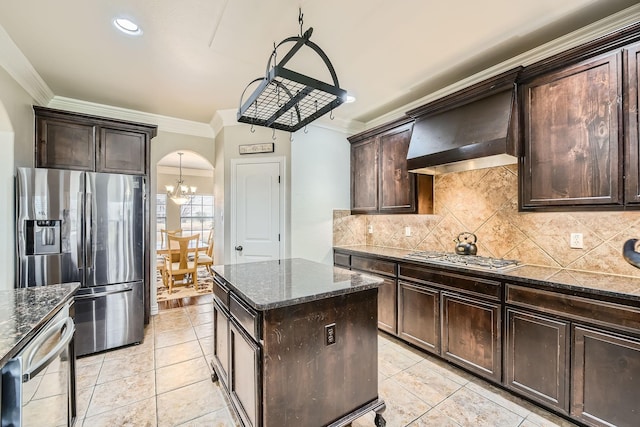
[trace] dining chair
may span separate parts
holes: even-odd
[[[165,256],[165,262],[169,292],[170,295],[178,279],[182,276],[181,285],[186,285],[193,283],[195,290],[198,290],[197,271],[199,255],[197,251],[191,252],[190,246],[196,248],[201,234],[196,234],[183,237],[167,233],[168,252]],[[193,259],[189,259],[189,254],[193,254]]]
[[[207,240],[207,246],[206,250],[204,254],[200,254],[198,258],[198,266],[204,266],[211,275],[213,275],[212,269],[213,261],[213,229],[210,229]]]
[[[164,249],[166,248],[165,244],[167,241],[167,235],[171,234],[178,235],[182,234],[183,231],[180,227],[179,229],[171,230],[162,229],[160,230],[161,238],[161,244],[160,248]]]

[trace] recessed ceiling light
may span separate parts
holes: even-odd
[[[352,103],[356,101],[356,97],[352,95],[348,94],[347,94],[345,103]]]
[[[127,34],[132,35],[141,35],[142,31],[140,27],[135,23],[129,19],[125,18],[116,18],[113,22],[117,29]]]

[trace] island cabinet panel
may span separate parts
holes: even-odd
[[[229,383],[229,324],[229,316],[221,306],[214,299],[213,306],[213,354],[212,363],[218,373],[218,377],[222,383],[224,387],[228,389]]]
[[[501,381],[501,344],[502,340],[501,327],[501,309],[500,304],[486,302],[476,299],[449,293],[443,291],[442,296],[442,356],[451,361],[461,365],[477,374],[495,381]]]
[[[568,413],[569,397],[568,374],[569,362],[569,322],[555,319],[529,312],[506,308],[505,364],[505,385],[539,402],[552,407],[564,413]]]
[[[617,51],[583,61],[537,77],[521,86],[521,91],[524,120],[524,157],[520,169],[522,208],[603,205],[622,205],[622,164],[623,157],[621,124],[622,110],[622,69],[621,52]]]
[[[245,332],[242,327],[232,319],[229,331],[231,364],[229,389],[231,397],[245,426],[252,427],[260,425],[261,397],[260,370],[261,358],[260,347]]]
[[[618,334],[579,325],[574,325],[573,329],[572,384],[571,414],[586,424],[594,426],[637,426],[639,422],[638,390],[640,390],[640,340],[636,337]]]
[[[629,205],[636,205],[640,204],[640,128],[639,124],[640,104],[640,44],[635,44],[623,50],[624,60],[626,64],[626,88],[624,102],[624,107],[626,123],[625,132],[625,147],[626,151],[625,162],[625,203]]]
[[[357,293],[339,296],[304,304],[266,311],[264,317],[264,370],[263,374],[264,426],[322,426],[330,424],[355,407],[364,405],[377,399],[378,373],[376,315],[377,311],[376,290],[372,289]],[[335,343],[328,343],[328,329],[333,324]]]
[[[408,342],[428,351],[436,354],[440,354],[440,311],[439,307],[440,301],[440,290],[421,285],[417,285],[401,281],[398,282],[398,336]]]

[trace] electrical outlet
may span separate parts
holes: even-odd
[[[405,228],[405,235],[406,237],[410,237],[411,235],[411,227],[407,226]]]
[[[369,234],[373,234],[373,227],[372,225],[368,225],[368,232]]]
[[[327,346],[330,345],[335,344],[336,340],[335,331],[335,323],[331,323],[333,324],[325,325],[325,343]]]
[[[571,233],[570,236],[570,246],[571,248],[582,249],[583,247],[583,234],[581,233]]]

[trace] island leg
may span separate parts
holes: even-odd
[[[218,381],[219,379],[219,378],[215,369],[213,365],[213,362],[210,362],[212,370],[211,379],[212,382],[214,383]]]

